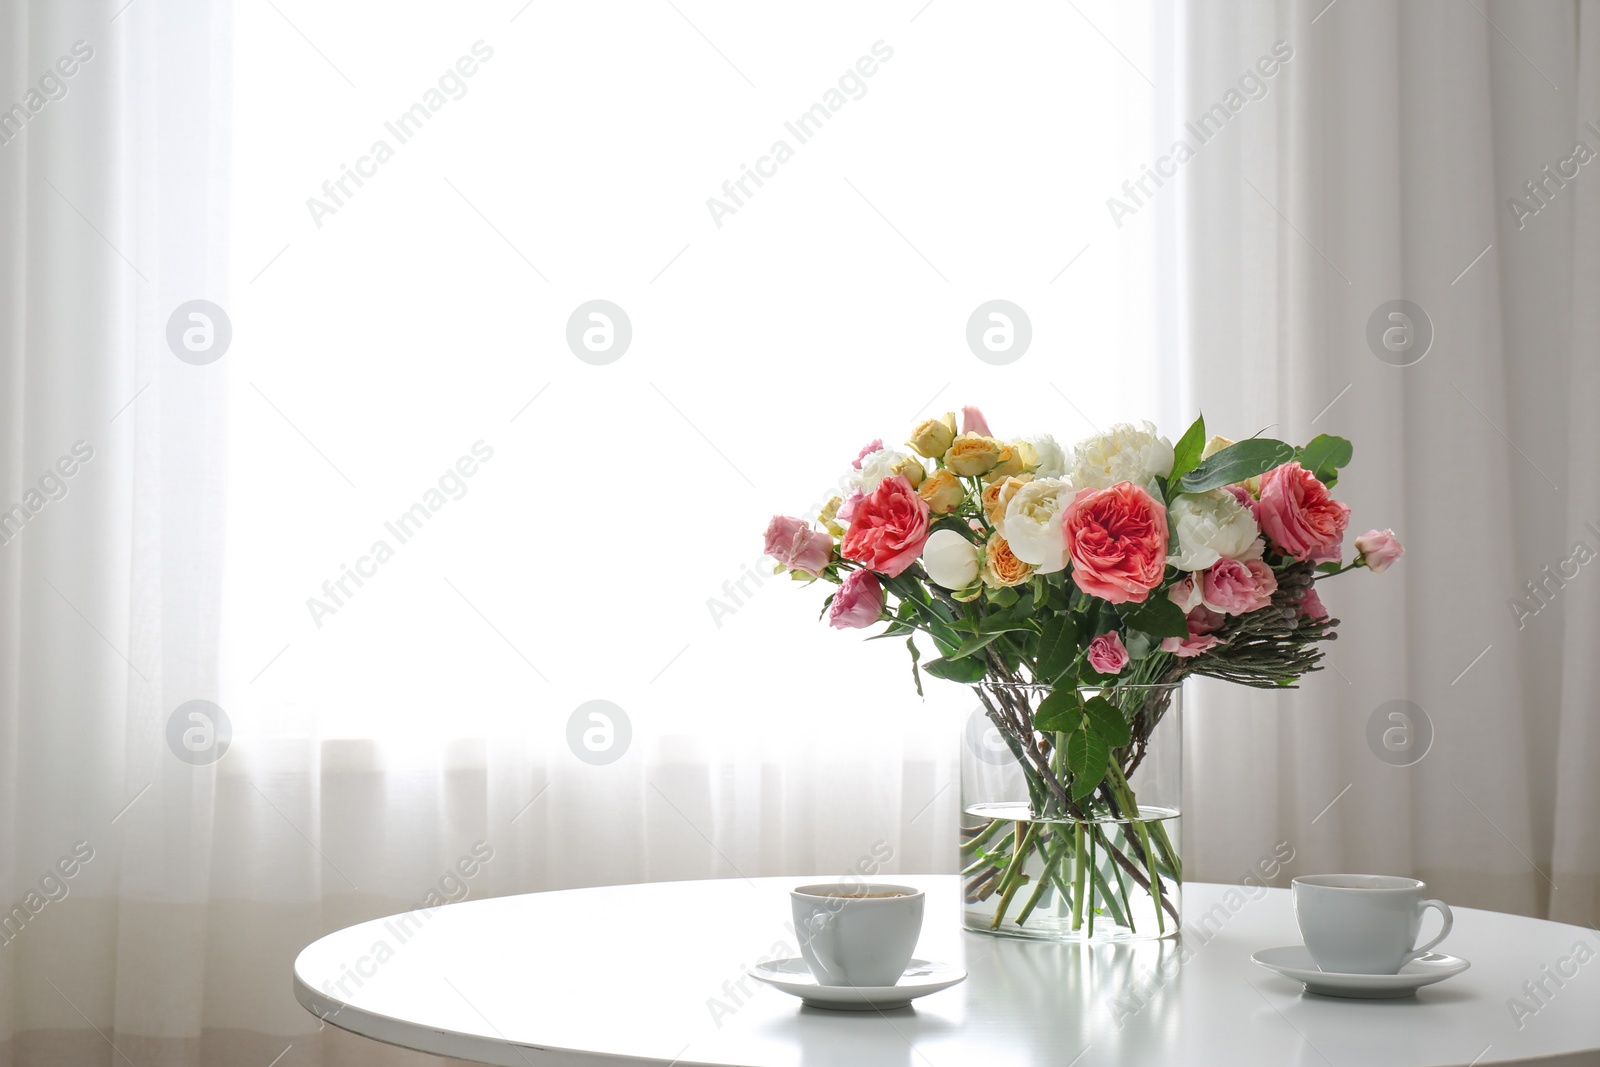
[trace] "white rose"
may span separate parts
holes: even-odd
[[[905,454],[889,449],[880,449],[862,458],[862,465],[857,478],[853,480],[864,494],[870,494],[876,490],[883,480],[897,473],[896,466],[911,458]]]
[[[1219,489],[1197,494],[1179,494],[1168,506],[1169,515],[1175,527],[1178,551],[1168,556],[1167,563],[1182,570],[1193,572],[1208,568],[1222,559],[1242,559],[1259,557],[1258,540],[1260,532],[1253,514],[1228,491]]]
[[[1170,475],[1174,464],[1174,450],[1170,440],[1157,434],[1155,425],[1145,421],[1141,428],[1126,424],[1116,424],[1109,432],[1086,439],[1075,447],[1072,481],[1077,487],[1103,489],[1124,481],[1149,489],[1155,477]]]
[[[1023,484],[1010,499],[1000,525],[1002,534],[1016,558],[1032,565],[1037,573],[1046,574],[1062,570],[1066,565],[1066,552],[1062,516],[1075,491],[1070,485],[1058,478],[1034,480]]]
[[[933,531],[925,543],[921,558],[923,566],[931,581],[945,589],[954,590],[965,589],[976,581],[982,556],[981,550],[956,531],[947,529]]]
[[[1065,475],[1067,463],[1064,451],[1060,445],[1050,434],[1025,437],[1024,441],[1033,446],[1037,454],[1037,464],[1034,470],[1035,478],[1058,479]]]

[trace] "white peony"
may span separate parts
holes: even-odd
[[[926,539],[920,560],[931,581],[945,589],[960,590],[972,585],[977,579],[982,553],[980,549],[954,530],[943,529],[935,531]]]
[[[863,494],[870,494],[878,488],[882,481],[898,472],[895,468],[910,458],[906,454],[890,449],[879,449],[862,458],[862,467],[852,482],[860,488]]]
[[[1066,565],[1066,551],[1062,517],[1075,492],[1072,486],[1057,478],[1041,478],[1023,484],[1010,499],[1000,526],[1001,533],[1017,558],[1033,566],[1036,573],[1047,574],[1062,570]]]
[[[1037,461],[1034,473],[1037,478],[1056,479],[1062,478],[1066,473],[1067,460],[1064,451],[1060,445],[1051,435],[1043,434],[1022,439],[1034,448],[1037,455]]]
[[[1170,475],[1174,464],[1174,450],[1170,440],[1158,435],[1154,425],[1147,421],[1141,427],[1117,423],[1109,432],[1091,437],[1075,446],[1072,483],[1080,488],[1104,489],[1124,481],[1151,489],[1154,477]]]
[[[1222,559],[1260,558],[1259,527],[1250,509],[1239,503],[1232,493],[1219,489],[1197,494],[1179,494],[1168,506],[1169,516],[1175,527],[1178,551],[1168,556],[1168,564],[1189,572],[1204,570]]]

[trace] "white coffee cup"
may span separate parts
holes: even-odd
[[[1326,973],[1363,974],[1395,974],[1408,963],[1428,953],[1451,933],[1453,918],[1450,908],[1440,900],[1426,898],[1426,884],[1407,877],[1349,874],[1298,877],[1291,881],[1295,911],[1306,948],[1319,968]],[[1424,911],[1434,907],[1444,920],[1440,932],[1426,944],[1416,948]]]
[[[903,975],[920,936],[925,904],[923,892],[910,887],[878,883],[835,883],[800,886],[791,892],[793,919],[803,958],[818,983],[832,986],[893,987]]]

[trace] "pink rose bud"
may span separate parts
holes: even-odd
[[[858,454],[857,458],[852,462],[853,469],[858,470],[862,469],[862,462],[864,458],[874,452],[882,450],[884,446],[881,439],[874,439],[862,448]]]
[[[1202,605],[1193,609],[1188,615],[1188,639],[1166,638],[1161,645],[1162,650],[1181,658],[1193,658],[1204,654],[1220,644],[1220,639],[1213,635],[1225,624],[1224,618]]]
[[[976,406],[963,406],[962,411],[962,432],[979,434],[988,437],[993,436],[984,416]]]
[[[1299,604],[1299,615],[1314,620],[1319,620],[1327,618],[1329,614],[1322,602],[1316,587],[1312,586],[1306,590]]]
[[[797,518],[774,516],[766,530],[764,552],[789,569],[820,575],[831,557],[833,542],[831,535],[811,529],[807,523]]]
[[[1382,573],[1402,557],[1405,549],[1390,529],[1380,530],[1371,530],[1356,539],[1355,548],[1362,558],[1362,562],[1374,573]]]
[[[1119,674],[1129,662],[1129,655],[1119,634],[1115,630],[1098,636],[1091,641],[1087,654],[1087,660],[1092,668],[1102,674]]]
[[[841,629],[869,627],[878,621],[882,612],[884,598],[880,582],[874,574],[866,570],[857,570],[849,573],[844,579],[829,608],[828,619],[830,626]]]
[[[1197,606],[1201,604],[1202,598],[1201,590],[1197,588],[1194,574],[1189,574],[1168,589],[1167,594],[1169,599],[1187,614]]]

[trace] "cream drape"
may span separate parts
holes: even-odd
[[[1216,424],[1298,440],[1323,431],[1352,438],[1357,456],[1339,490],[1354,508],[1353,532],[1392,525],[1409,547],[1403,562],[1383,576],[1356,574],[1328,583],[1323,598],[1345,623],[1328,670],[1291,695],[1202,687],[1193,703],[1189,837],[1200,876],[1223,879],[1287,840],[1298,854],[1288,874],[1332,868],[1416,873],[1451,901],[1593,923],[1600,900],[1600,734],[1594,726],[1600,699],[1600,567],[1580,562],[1600,551],[1600,482],[1594,412],[1600,403],[1600,275],[1595,252],[1600,170],[1571,162],[1577,143],[1600,152],[1600,4],[1343,0],[1187,7],[1183,116],[1198,117],[1280,40],[1294,52],[1264,98],[1250,102],[1188,163],[1183,243],[1185,398]],[[1369,720],[1391,701],[1411,701],[1431,722],[1432,750],[1410,767],[1379,760],[1368,740]],[[1421,307],[1432,324],[1432,349],[1377,357],[1367,327],[1380,305],[1400,298]],[[1407,729],[1386,710],[1382,729]]]

